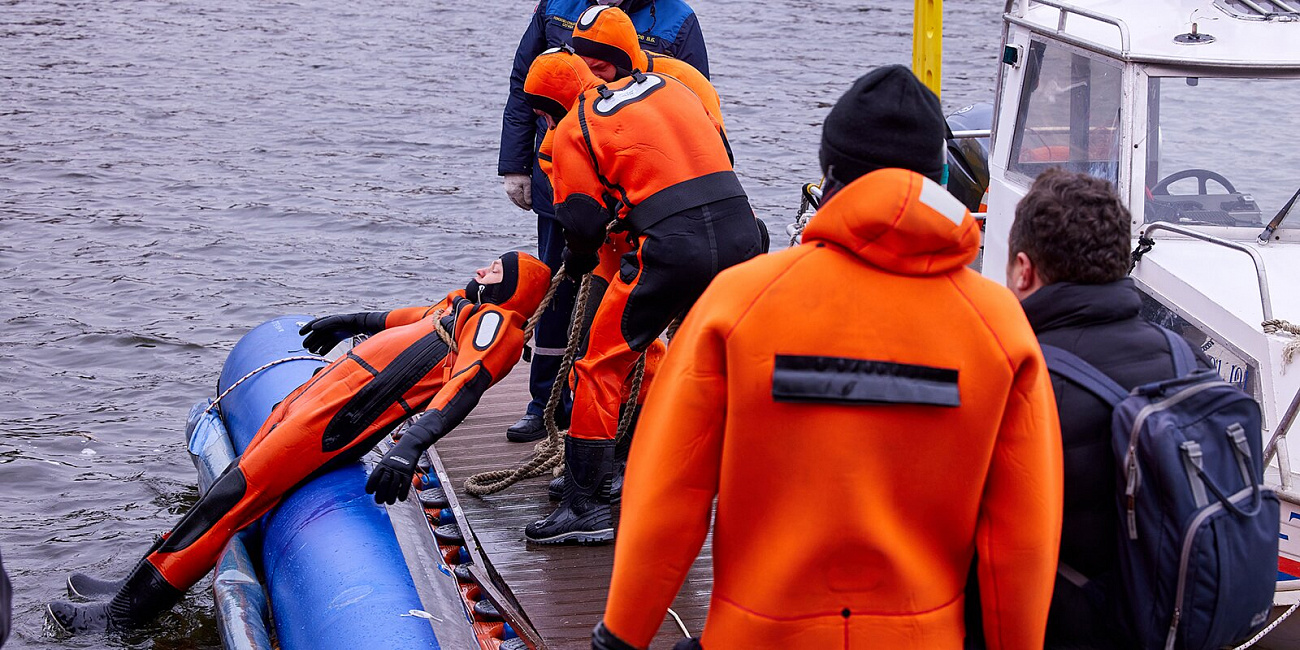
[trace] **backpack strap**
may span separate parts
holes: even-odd
[[[1176,376],[1181,377],[1189,374],[1195,370],[1197,365],[1196,359],[1190,343],[1182,336],[1166,328],[1157,326],[1165,336],[1169,344],[1170,350],[1173,357]]]
[[[1049,370],[1088,391],[1113,407],[1129,396],[1129,392],[1112,379],[1074,354],[1063,349],[1049,345],[1040,345]]]

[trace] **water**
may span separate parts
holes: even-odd
[[[139,635],[56,640],[42,632],[42,604],[61,595],[68,571],[121,575],[197,496],[182,437],[190,405],[212,394],[220,365],[238,337],[258,323],[284,313],[331,313],[431,303],[500,251],[532,246],[536,221],[507,202],[495,172],[501,113],[512,56],[534,2],[317,2],[149,0],[0,0],[0,426],[0,549],[15,586],[15,629],[6,649],[58,647],[217,648],[207,580],[179,608]],[[911,0],[758,3],[740,0],[696,2],[743,183],[777,238],[797,207],[801,183],[818,179],[817,147],[823,115],[854,78],[878,64],[910,62]],[[992,98],[1001,2],[948,3],[944,99],[945,110]]]

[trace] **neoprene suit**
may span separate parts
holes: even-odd
[[[701,642],[706,650],[873,648],[901,650],[962,649],[964,592],[975,556],[988,647],[1004,650],[1041,650],[1054,580],[1062,510],[1062,454],[1051,382],[1033,333],[1013,294],[967,267],[979,251],[979,226],[958,200],[922,174],[885,168],[856,179],[828,200],[805,230],[802,245],[728,269],[715,280],[680,327],[648,398],[629,459],[612,578],[604,619],[607,630],[638,649],[650,643],[713,523],[713,590]]]
[[[518,254],[519,278],[512,296],[501,304],[477,304],[457,290],[432,307],[414,307],[389,312],[381,330],[317,373],[278,404],[237,462],[226,471],[146,559],[173,588],[183,591],[206,575],[233,534],[261,517],[289,491],[319,472],[360,458],[407,417],[426,411],[414,426],[429,430],[434,441],[452,430],[472,410],[485,390],[506,375],[522,355],[524,323],[540,303],[549,283],[548,267],[529,255]],[[458,344],[454,353],[434,330],[435,315],[447,311],[440,321]]]
[[[667,75],[639,74],[604,86],[573,53],[552,52],[537,58],[525,86],[531,104],[549,111],[557,121],[552,164],[557,216],[564,227],[567,246],[575,255],[593,255],[606,240],[606,225],[616,218],[632,249],[621,257],[619,273],[613,278],[594,317],[585,354],[576,365],[575,400],[570,435],[578,439],[611,440],[616,435],[621,388],[640,351],[646,349],[673,320],[684,313],[718,272],[761,252],[760,236],[752,210],[732,169],[725,136],[690,89]]]

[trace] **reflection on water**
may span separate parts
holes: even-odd
[[[532,246],[536,223],[507,202],[495,173],[501,113],[512,56],[533,3],[498,1],[467,6],[438,2],[195,2],[191,0],[11,0],[0,4],[0,305],[0,485],[0,548],[14,579],[16,630],[6,648],[103,647],[104,638],[53,641],[40,632],[40,605],[59,596],[69,570],[120,576],[194,498],[195,475],[183,448],[183,426],[190,404],[212,394],[220,364],[240,334],[270,317],[289,312],[324,313],[427,303],[459,285],[478,264],[501,251]],[[800,184],[815,179],[820,123],[831,104],[863,71],[878,64],[910,62],[911,2],[709,0],[698,7],[742,180],[756,209],[779,234],[798,205]],[[1000,2],[954,11],[948,19],[944,106],[948,110],[993,96]],[[216,648],[206,582],[153,628],[109,643],[120,647]]]

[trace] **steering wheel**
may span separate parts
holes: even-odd
[[[1207,186],[1207,181],[1214,181],[1226,189],[1228,194],[1237,194],[1235,188],[1227,178],[1216,172],[1206,169],[1192,168],[1173,173],[1160,180],[1151,190],[1152,195],[1169,195],[1169,186],[1178,181],[1188,178],[1196,178],[1199,182],[1199,195],[1208,195]]]

